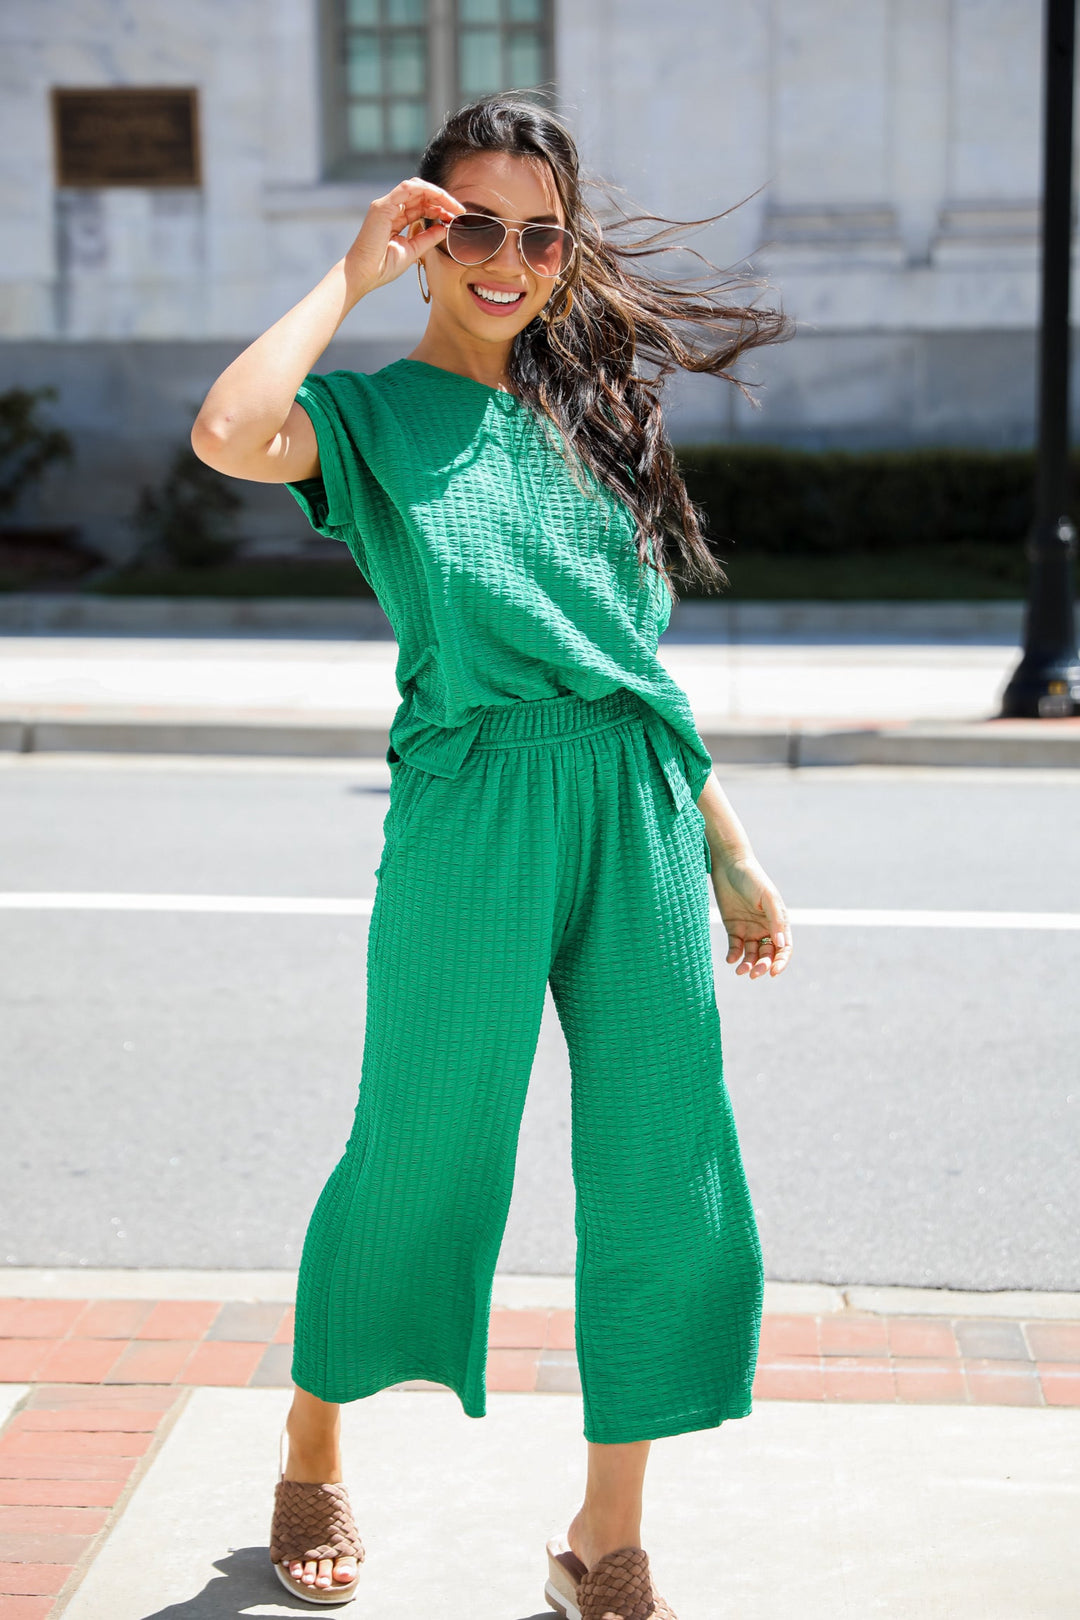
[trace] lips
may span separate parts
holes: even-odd
[[[495,301],[482,297],[473,284],[468,284],[470,295],[478,306],[488,313],[499,315],[514,313],[519,307],[525,296],[525,291],[519,289],[515,298],[509,302]],[[500,291],[509,291],[512,289],[493,289]]]

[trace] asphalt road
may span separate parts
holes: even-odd
[[[5,1170],[0,1198],[0,1258],[19,1265],[295,1267],[309,1211],[351,1125],[363,1041],[366,917],[0,910],[0,1052]],[[726,1071],[771,1278],[974,1288],[1080,1289],[1080,997],[1080,932],[961,928],[804,926],[781,979],[750,984],[725,965],[722,929],[714,935]],[[7,758],[0,765],[0,890],[320,897],[371,896],[388,793],[383,763]],[[789,906],[1080,912],[1080,772],[723,767],[720,778]],[[522,1129],[515,1194],[499,1266],[509,1272],[572,1272],[574,1258],[567,1055],[549,997]]]

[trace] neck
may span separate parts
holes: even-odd
[[[433,317],[419,344],[409,353],[408,358],[461,374],[489,387],[510,389],[508,370],[512,339],[504,343],[483,343],[464,332],[440,330]]]

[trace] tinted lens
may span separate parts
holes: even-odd
[[[559,227],[536,225],[526,227],[521,233],[521,247],[523,256],[534,273],[543,277],[552,278],[560,274],[569,264],[573,249],[573,239],[569,232]]]
[[[458,216],[449,225],[445,239],[446,245],[451,255],[457,262],[467,265],[476,265],[484,262],[498,252],[504,239],[505,229],[501,223],[483,215],[466,213]]]

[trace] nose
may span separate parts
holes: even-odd
[[[508,226],[506,236],[497,254],[486,263],[490,269],[499,269],[512,276],[527,268],[520,251],[520,238],[516,229]]]

